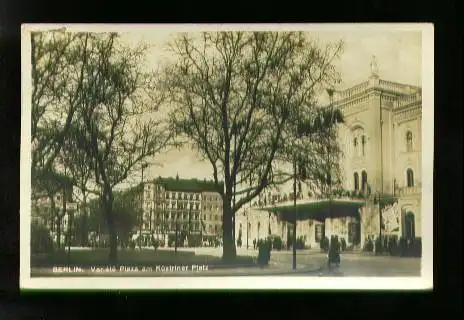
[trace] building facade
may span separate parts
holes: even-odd
[[[143,200],[143,217],[142,226],[143,232],[156,235],[166,239],[171,235],[182,232],[203,237],[222,234],[222,199],[219,193],[215,191],[214,183],[206,180],[202,181],[194,179],[189,180],[176,178],[159,178],[149,182],[144,183]]]
[[[422,116],[422,101],[421,88],[409,85],[392,82],[380,79],[374,68],[373,72],[368,80],[358,85],[338,93],[334,101],[334,105],[340,108],[344,115],[345,123],[340,126],[340,142],[344,151],[342,167],[345,188],[349,190],[364,190],[368,184],[373,197],[377,195],[391,195],[398,200],[386,207],[383,211],[384,232],[408,237],[421,237],[421,178],[422,154],[421,150]],[[378,211],[366,205],[361,212],[361,218],[371,210],[373,214]],[[375,225],[371,229],[378,235],[379,219],[373,219]],[[362,228],[364,232],[369,228]]]
[[[342,186],[346,191],[358,193],[369,190],[369,196],[360,210],[360,218],[344,217],[331,219],[327,217],[324,222],[314,221],[303,221],[297,223],[297,236],[305,236],[307,245],[316,246],[321,237],[335,235],[345,238],[349,244],[363,245],[367,237],[374,238],[379,235],[380,227],[379,205],[375,203],[376,197],[390,195],[394,201],[382,209],[382,233],[412,238],[421,236],[421,190],[422,142],[421,138],[422,128],[422,96],[420,87],[383,80],[379,76],[374,61],[371,75],[364,82],[342,91],[335,92],[331,105],[341,110],[344,117],[344,123],[337,126],[339,144],[343,154],[340,163]],[[277,194],[265,193],[252,203],[252,207],[257,208],[268,205],[281,206],[292,204],[293,194],[292,184],[281,186]],[[303,186],[299,185],[297,191],[297,201],[309,201],[314,196]],[[257,230],[257,224],[263,222],[250,219],[250,230]],[[276,236],[284,233],[289,224],[282,223],[281,230],[275,231]]]

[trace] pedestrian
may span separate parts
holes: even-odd
[[[340,261],[340,244],[338,241],[338,236],[332,235],[331,238],[329,246],[328,261],[329,269],[331,264],[331,263],[335,263],[338,268]]]
[[[338,267],[340,263],[340,259],[341,245],[338,239],[338,237],[339,236],[335,235],[335,262],[337,267]]]

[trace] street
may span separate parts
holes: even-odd
[[[410,258],[383,256],[367,256],[356,253],[342,254],[340,266],[338,268],[334,266],[329,269],[326,263],[326,254],[313,252],[307,252],[305,253],[297,253],[297,269],[317,263],[323,268],[315,272],[301,273],[296,273],[300,276],[306,276],[345,277],[403,277],[420,276],[421,268],[421,258]],[[273,252],[271,259],[272,262],[280,265],[292,265],[292,252]]]
[[[210,270],[203,272],[195,272],[192,270],[180,273],[176,272],[172,273],[148,272],[131,274],[141,276],[225,276],[229,275],[236,276],[254,276],[258,275],[279,276],[343,277],[403,277],[420,276],[421,263],[421,259],[417,258],[408,258],[384,256],[367,256],[360,253],[346,253],[341,255],[341,263],[339,267],[333,267],[329,269],[327,265],[327,255],[316,250],[299,250],[297,253],[297,268],[296,272],[292,270],[292,251],[272,251],[270,265],[266,269],[254,268],[246,268],[220,269]],[[199,255],[205,254],[215,256],[222,256],[222,248],[179,248],[179,251],[194,251]],[[117,272],[101,273],[85,272],[78,274],[61,274],[63,276],[131,276],[129,272]],[[257,256],[257,251],[252,249],[238,248],[236,253],[241,256],[247,255],[252,256]],[[33,273],[36,276],[51,274],[51,270],[41,270],[33,268]],[[58,277],[60,274],[53,274]]]

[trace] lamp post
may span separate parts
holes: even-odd
[[[297,178],[297,164],[296,157],[295,157],[293,165],[293,195],[294,207],[293,228],[293,233],[292,237],[293,247],[292,262],[292,266],[293,270],[296,270],[296,233],[297,227],[296,229],[297,219],[297,211],[296,198]]]
[[[247,239],[246,241],[247,251],[249,247],[249,230],[250,226],[249,222],[248,213],[246,210],[245,212],[247,224]]]
[[[144,169],[149,165],[145,163],[143,163],[141,169],[141,209],[139,225],[139,248],[141,251],[142,239],[142,226],[143,222],[144,206]]]
[[[327,177],[329,197],[329,215],[331,219],[331,229],[332,229],[331,233],[333,236],[334,230],[333,225],[331,205],[332,205],[332,183],[331,170],[332,172],[331,152],[330,147],[333,119],[334,112],[333,107],[333,95],[335,91],[332,87],[331,87],[326,90],[329,96],[330,106],[330,121],[328,130],[327,145],[327,158],[328,172]]]
[[[379,214],[379,250],[379,254],[383,253],[382,252],[382,243],[383,245],[382,236],[382,224],[383,216],[382,218],[381,200],[381,194],[379,191],[378,196]]]

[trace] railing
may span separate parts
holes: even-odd
[[[422,189],[421,190],[421,186],[416,186],[412,187],[407,187],[399,188],[399,192],[400,196],[415,195],[420,194]]]
[[[379,80],[379,84],[380,88],[387,89],[400,92],[405,93],[409,91],[414,89],[414,87],[398,83],[383,80]]]
[[[293,193],[289,193],[287,194],[283,193],[278,195],[273,195],[277,198],[264,201],[265,200],[258,200],[252,203],[251,207],[257,207],[259,208],[273,206],[281,204],[286,204],[293,203]],[[341,200],[366,200],[363,191],[345,190],[333,190],[330,198],[334,200],[338,199]],[[311,193],[297,193],[296,201],[305,200],[321,200],[328,199],[330,195],[319,195]]]
[[[407,96],[402,99],[398,100],[398,102],[397,107],[400,108],[414,103],[421,102],[422,99],[421,92],[417,92],[413,94]]]
[[[343,91],[337,92],[335,98],[336,100],[340,100],[348,98],[363,92],[364,91],[369,88],[369,82],[367,81],[350,88]]]

